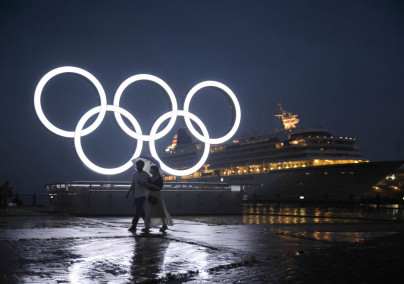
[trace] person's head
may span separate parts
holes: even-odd
[[[144,164],[145,164],[143,160],[138,160],[136,163],[136,170],[137,168],[138,172],[142,172],[143,170]]]
[[[150,172],[153,176],[158,175],[160,174],[158,166],[154,166],[156,165],[150,167]]]

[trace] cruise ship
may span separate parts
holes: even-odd
[[[372,186],[399,167],[404,161],[386,161],[372,162],[365,159],[355,144],[357,139],[351,137],[335,136],[330,132],[320,128],[301,128],[296,126],[299,122],[298,115],[287,112],[279,105],[281,112],[277,117],[282,120],[283,128],[270,134],[240,139],[236,139],[229,143],[212,146],[209,157],[205,165],[198,171],[191,175],[179,177],[164,176],[167,181],[208,182],[221,182],[241,185],[244,190],[246,200],[255,201],[319,201],[323,200],[332,201],[355,201],[360,200],[362,196],[372,190]],[[178,169],[183,169],[197,163],[202,153],[203,144],[193,142],[185,129],[180,129],[175,136],[172,144],[168,146],[161,155],[162,161],[171,167]]]

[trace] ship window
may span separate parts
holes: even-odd
[[[328,175],[328,172],[324,172],[324,175]]]

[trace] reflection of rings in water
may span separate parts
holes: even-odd
[[[141,153],[143,141],[149,141],[149,146],[152,156],[161,164],[161,168],[169,174],[181,176],[191,174],[203,166],[209,154],[210,144],[218,144],[223,143],[232,137],[238,129],[241,118],[241,110],[237,99],[233,92],[224,84],[214,81],[207,81],[199,83],[192,88],[187,95],[184,102],[184,110],[178,110],[177,102],[174,94],[170,87],[162,80],[154,75],[142,74],[131,76],[122,83],[117,90],[113,101],[113,105],[107,105],[105,93],[100,83],[93,75],[86,71],[76,67],[66,66],[57,68],[47,73],[39,82],[36,88],[34,98],[34,104],[37,115],[46,128],[56,134],[64,137],[73,138],[77,153],[79,157],[85,165],[95,172],[107,175],[113,175],[121,173],[127,170],[131,167],[131,160],[139,156]],[[100,106],[94,108],[88,111],[79,121],[74,131],[66,131],[58,128],[48,121],[43,112],[41,104],[41,98],[42,92],[47,82],[55,76],[63,73],[72,73],[81,75],[90,81],[96,88],[100,97]],[[124,165],[114,168],[103,168],[94,164],[86,157],[81,146],[81,137],[90,133],[96,129],[101,123],[107,111],[113,111],[118,124],[125,133],[137,140],[137,146],[134,154]],[[136,119],[127,111],[119,107],[119,102],[124,90],[131,84],[143,80],[150,81],[157,84],[163,89],[171,102],[172,110],[161,116],[156,120],[149,135],[142,135],[141,128]],[[162,163],[155,149],[155,141],[165,136],[173,128],[178,115],[183,116],[186,124],[192,134],[199,140],[205,143],[205,148],[200,161],[195,165],[189,169],[183,170],[176,170],[169,167]],[[219,89],[226,94],[233,104],[233,113],[235,117],[233,126],[227,134],[219,138],[210,138],[207,129],[200,119],[193,114],[189,112],[190,101],[197,91],[206,87],[214,87]],[[98,112],[98,115],[94,122],[88,127],[84,129],[83,128],[87,120]],[[131,130],[122,119],[121,115],[124,115],[131,123],[134,127],[135,131]],[[170,119],[166,127],[158,133],[157,131],[162,122],[169,118]],[[203,135],[199,134],[197,130],[192,126],[191,119],[197,124],[202,131]]]

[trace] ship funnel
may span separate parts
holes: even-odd
[[[274,116],[282,119],[284,130],[288,130],[294,128],[296,128],[296,124],[300,121],[297,117],[298,115],[290,113],[289,113],[283,109],[281,104],[278,104],[279,108],[280,108],[281,114],[277,115]]]

